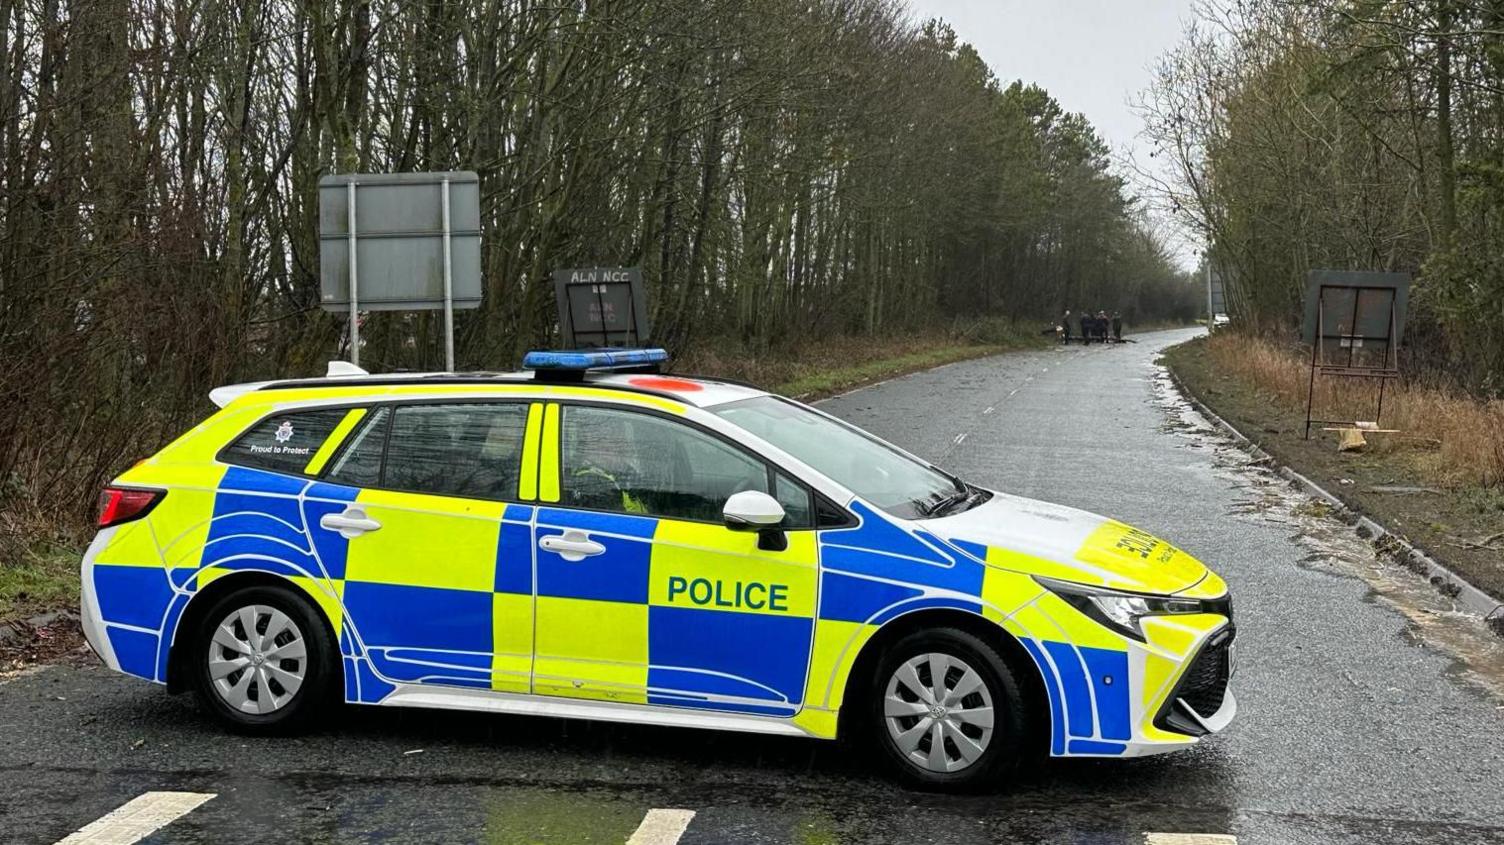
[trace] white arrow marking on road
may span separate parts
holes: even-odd
[[[1144,845],[1236,845],[1238,839],[1232,835],[1209,834],[1162,833],[1149,832],[1145,834],[1146,840]]]
[[[679,809],[650,809],[637,829],[627,841],[627,845],[676,845],[695,815],[695,811]]]
[[[217,796],[209,793],[175,792],[160,791],[144,793],[59,841],[56,845],[129,845],[145,838],[155,831]]]

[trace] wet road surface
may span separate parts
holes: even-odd
[[[1176,398],[1154,363],[1156,350],[1194,334],[1166,331],[1122,347],[1053,349],[950,365],[832,399],[822,406],[982,484],[1112,515],[1170,539],[1217,568],[1231,582],[1239,612],[1239,718],[1227,733],[1181,754],[1127,761],[1042,761],[1008,795],[940,796],[905,791],[881,778],[867,759],[842,745],[790,739],[490,715],[351,708],[329,729],[296,739],[252,739],[225,734],[200,715],[191,699],[94,667],[49,667],[0,684],[0,841],[51,843],[151,790],[215,794],[141,842],[413,842],[592,843],[655,842],[643,819],[655,807],[693,810],[682,843],[1143,843],[1148,832],[1222,834],[1244,843],[1504,842],[1504,649],[1472,618],[1454,613],[1425,586],[1381,563],[1346,530],[1216,436]]]

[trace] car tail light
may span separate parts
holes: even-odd
[[[165,491],[155,490],[109,487],[101,494],[98,527],[105,528],[133,520],[146,515],[165,495]]]

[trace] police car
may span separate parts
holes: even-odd
[[[661,351],[624,352],[530,353],[521,374],[369,374],[336,361],[328,378],[228,386],[211,394],[221,410],[112,482],[103,495],[98,534],[82,562],[82,620],[90,644],[111,668],[197,695],[206,709],[237,731],[290,731],[333,702],[484,711],[859,740],[916,785],[957,788],[997,782],[1031,754],[1120,758],[1188,747],[1233,719],[1231,610],[1225,582],[1179,548],[1122,523],[972,485],[817,409],[736,382],[659,374]]]

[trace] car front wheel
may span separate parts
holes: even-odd
[[[871,697],[873,734],[900,778],[921,788],[969,790],[1001,786],[1018,764],[1023,749],[1024,702],[1016,679],[994,647],[964,630],[944,628],[913,633],[896,643],[879,662]]]
[[[202,704],[228,726],[244,733],[283,733],[306,725],[328,701],[329,680],[337,666],[328,629],[307,601],[285,589],[257,586],[235,591],[216,602],[202,618],[193,665],[196,692]]]

